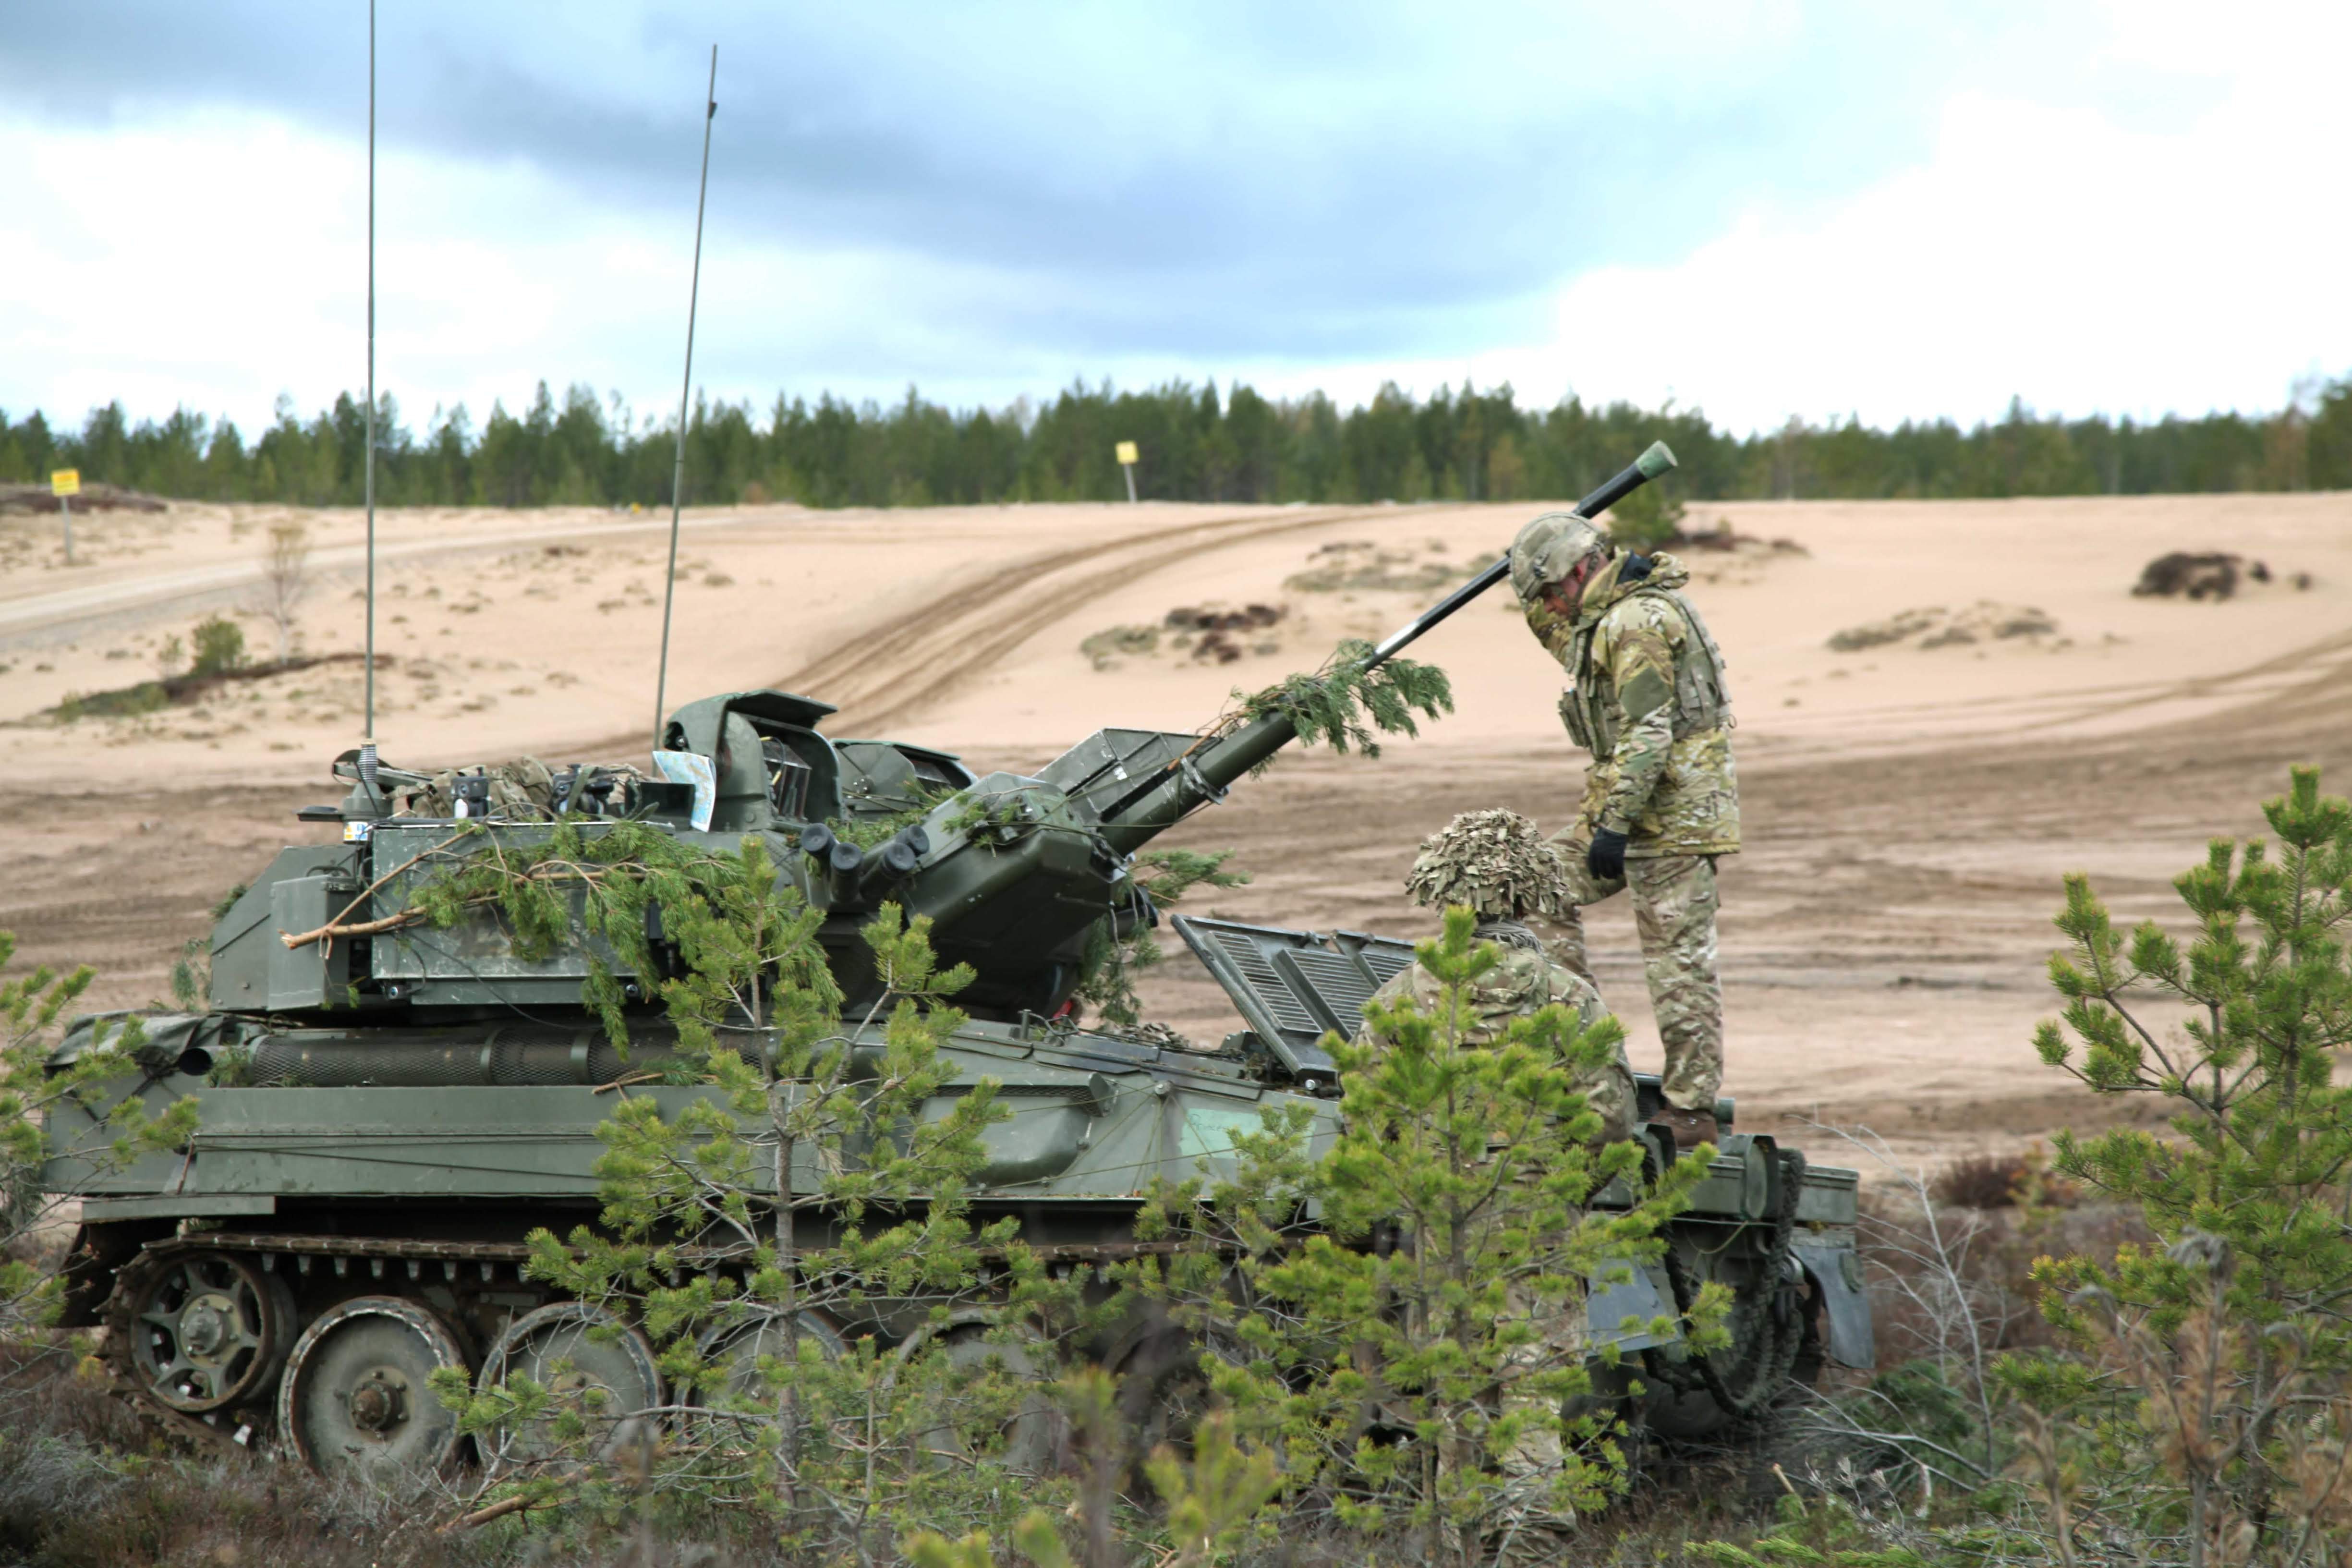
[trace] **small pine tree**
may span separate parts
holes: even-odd
[[[1583,1336],[1546,1331],[1582,1312],[1588,1279],[1659,1255],[1658,1229],[1685,1205],[1706,1163],[1686,1157],[1650,1183],[1629,1210],[1590,1212],[1591,1196],[1614,1179],[1642,1186],[1642,1151],[1634,1142],[1595,1144],[1601,1124],[1575,1089],[1576,1072],[1612,1060],[1622,1034],[1614,1020],[1583,1030],[1570,1009],[1549,1005],[1484,1046],[1465,1037],[1474,985],[1499,961],[1499,948],[1474,942],[1475,915],[1456,907],[1417,960],[1444,988],[1433,1015],[1405,1003],[1367,1008],[1368,1044],[1324,1038],[1341,1073],[1340,1129],[1328,1149],[1310,1146],[1311,1117],[1271,1112],[1264,1132],[1235,1137],[1239,1175],[1211,1196],[1192,1184],[1157,1194],[1146,1233],[1192,1234],[1204,1244],[1140,1273],[1179,1320],[1218,1348],[1209,1378],[1253,1440],[1280,1448],[1292,1490],[1328,1481],[1341,1525],[1369,1534],[1402,1526],[1429,1563],[1471,1563],[1488,1538],[1532,1521],[1594,1510],[1623,1487],[1626,1461],[1594,1392]],[[1719,1342],[1725,1296],[1711,1285],[1695,1305],[1692,1330],[1702,1345]]]
[[[2186,947],[2151,921],[2123,936],[2083,877],[2069,877],[2059,924],[2071,947],[2051,960],[2051,977],[2067,1005],[2035,1036],[2041,1057],[2102,1095],[2153,1095],[2173,1107],[2170,1138],[2132,1128],[2055,1141],[2053,1167],[2063,1175],[2138,1207],[2161,1246],[2124,1249],[2111,1268],[2076,1257],[2038,1265],[2045,1313],[2095,1355],[2090,1363],[2046,1357],[2006,1363],[2004,1379],[2044,1420],[2063,1415],[2081,1449],[2071,1473],[2052,1449],[2044,1490],[2058,1534],[2069,1535],[2086,1513],[2126,1518],[2137,1532],[2174,1537],[2189,1563],[2336,1560],[2352,1533],[2352,1090],[2335,1084],[2335,1053],[2352,1046],[2352,804],[2320,795],[2317,769],[2295,768],[2286,795],[2263,806],[2277,842],[2215,840],[2205,861],[2173,883],[2197,926]]]
[[[196,625],[193,634],[193,660],[189,673],[196,677],[222,673],[243,668],[246,658],[246,644],[243,630],[235,620],[215,615]]]
[[[45,1190],[44,1165],[53,1158],[79,1165],[85,1181],[123,1168],[146,1153],[184,1148],[195,1129],[194,1100],[184,1099],[156,1113],[121,1087],[142,1081],[137,1054],[145,1039],[137,1019],[101,1019],[71,1060],[55,1060],[56,1026],[95,978],[86,965],[63,975],[45,965],[0,983],[0,1346],[52,1323],[63,1303],[64,1280],[40,1258],[33,1237],[56,1223],[62,1197]],[[16,948],[13,933],[0,931],[0,970],[5,970]]]
[[[1610,510],[1610,532],[1613,542],[1624,548],[1646,553],[1673,544],[1679,536],[1685,513],[1684,501],[1657,484],[1644,486],[1622,499]]]
[[[438,1378],[436,1391],[495,1452],[517,1432],[546,1459],[503,1474],[495,1492],[584,1535],[651,1508],[678,1517],[723,1502],[765,1510],[795,1546],[863,1556],[915,1523],[1004,1523],[1013,1500],[1033,1500],[1009,1475],[1007,1447],[1049,1349],[1027,1352],[1010,1326],[984,1346],[963,1325],[995,1302],[1008,1318],[1052,1321],[1074,1312],[1075,1284],[1054,1280],[1014,1242],[1015,1220],[980,1231],[969,1222],[969,1184],[984,1159],[982,1131],[1003,1114],[989,1079],[950,1093],[958,1068],[941,1048],[964,1018],[945,1002],[970,979],[968,969],[938,970],[923,921],[886,905],[864,931],[882,993],[848,1019],[816,938],[824,916],[778,879],[757,835],[730,856],[688,847],[663,833],[625,823],[592,837],[559,825],[534,854],[488,853],[471,834],[411,897],[420,917],[445,923],[494,903],[522,952],[600,934],[631,971],[654,972],[642,935],[653,903],[686,968],[661,986],[682,1065],[644,1075],[707,1091],[671,1110],[625,1082],[600,1136],[601,1225],[530,1236],[531,1276],[643,1325],[667,1378],[697,1409],[648,1454],[625,1445],[626,1413],[522,1375],[476,1392],[460,1373]],[[837,1334],[832,1325],[872,1321],[875,1298],[926,1300],[934,1321],[900,1348]],[[614,976],[600,965],[586,992],[619,1040],[628,1033]],[[756,1062],[738,1049],[746,1037],[770,1042]],[[983,1248],[996,1255],[1003,1274],[983,1281]]]

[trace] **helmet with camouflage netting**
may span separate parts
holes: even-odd
[[[1531,602],[1545,586],[1565,579],[1580,561],[1609,547],[1610,536],[1597,523],[1570,510],[1542,513],[1524,526],[1514,541],[1509,553],[1511,587],[1523,604]]]
[[[1493,809],[1463,813],[1423,842],[1405,887],[1419,903],[1438,907],[1465,904],[1483,919],[1506,920],[1553,913],[1559,908],[1565,893],[1563,868],[1556,851],[1531,820],[1511,810]]]

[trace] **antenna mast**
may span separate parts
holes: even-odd
[[[698,275],[707,187],[711,127],[716,113],[715,83],[717,47],[712,47],[706,109],[705,137],[703,145],[684,373],[677,427],[673,487],[673,508],[653,731],[653,749],[661,750],[666,693],[667,654],[669,643],[676,581],[695,321],[698,300]]]
[[[363,749],[372,759],[373,751],[375,535],[373,478],[376,447],[375,348],[375,178],[376,56],[375,0],[369,0],[369,97],[367,214],[367,374],[366,447],[363,462],[366,518],[365,571],[366,587],[363,730]]]

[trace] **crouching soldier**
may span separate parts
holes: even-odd
[[[1468,906],[1479,918],[1475,935],[1501,948],[1496,963],[1471,983],[1457,1039],[1468,1046],[1488,1046],[1507,1033],[1512,1020],[1557,1004],[1575,1013],[1580,1028],[1590,1028],[1610,1016],[1592,983],[1552,960],[1526,920],[1557,912],[1568,889],[1558,854],[1530,819],[1507,809],[1464,813],[1423,843],[1406,886],[1418,903],[1431,907]],[[1528,1366],[1582,1360],[1585,1342],[1585,1305],[1580,1296],[1539,1302],[1513,1287],[1508,1310],[1534,1320],[1535,1341],[1513,1354]],[[1626,1139],[1633,1131],[1636,1088],[1621,1044],[1612,1061],[1572,1068],[1573,1085],[1601,1121],[1595,1144]],[[1423,1016],[1443,1019],[1448,1002],[1445,987],[1417,962],[1382,984],[1367,1005],[1394,1008],[1409,998]],[[1558,1433],[1547,1426],[1532,1429],[1500,1462],[1506,1474],[1535,1479],[1559,1473],[1563,1456]],[[1531,1394],[1506,1395],[1500,1402],[1505,1412],[1543,1404]],[[1367,1024],[1356,1043],[1373,1049],[1391,1044]]]
[[[1556,1002],[1577,1014],[1580,1026],[1588,1028],[1610,1015],[1591,980],[1552,960],[1539,937],[1524,922],[1531,917],[1559,918],[1569,889],[1561,858],[1530,819],[1508,810],[1463,813],[1423,843],[1405,887],[1415,901],[1426,907],[1467,906],[1479,917],[1475,938],[1501,946],[1499,963],[1471,984],[1471,1016],[1463,1020],[1463,1042],[1484,1046],[1501,1037],[1514,1017],[1528,1016]],[[1602,1142],[1631,1136],[1636,1093],[1622,1046],[1612,1065],[1580,1074],[1575,1086],[1602,1120]],[[1391,1006],[1409,997],[1424,1016],[1436,1016],[1444,997],[1444,986],[1416,961],[1375,992],[1370,1003]],[[1360,1041],[1381,1043],[1367,1033]]]
[[[1740,847],[1738,790],[1728,733],[1732,721],[1721,656],[1696,611],[1678,591],[1690,574],[1675,558],[1617,549],[1596,524],[1571,512],[1540,515],[1519,532],[1510,553],[1510,578],[1531,628],[1569,675],[1559,710],[1572,739],[1594,758],[1574,823],[1557,836],[1570,888],[1555,952],[1571,969],[1591,977],[1579,909],[1629,887],[1664,1053],[1664,1121],[1683,1149],[1721,1138],[1714,1110],[1723,1073],[1722,1002],[1717,966],[1716,859]]]

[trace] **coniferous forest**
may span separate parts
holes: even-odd
[[[698,401],[688,433],[687,501],[702,504],[793,500],[822,507],[1118,500],[1126,494],[1113,445],[1139,443],[1138,489],[1143,499],[1220,502],[1493,500],[1578,495],[1653,439],[1666,439],[1680,458],[1683,494],[1693,500],[1950,498],[2352,489],[2352,376],[2264,414],[2218,413],[2150,422],[2043,416],[2014,400],[2002,419],[1967,429],[1947,420],[1874,429],[1853,419],[1741,436],[1717,427],[1698,410],[1565,400],[1548,408],[1521,407],[1510,389],[1442,388],[1424,400],[1386,385],[1367,405],[1343,409],[1320,392],[1288,401],[1178,381],[1135,393],[1078,384],[1045,403],[958,411],[908,395],[891,405],[779,396],[763,416],[747,404]],[[576,384],[559,402],[543,382],[520,415],[496,403],[478,426],[462,404],[415,426],[388,395],[382,400],[377,498],[386,505],[667,504],[674,461],[674,427]],[[182,408],[165,420],[131,423],[119,403],[92,411],[78,431],[0,411],[0,482],[38,480],[53,468],[79,467],[84,479],[174,498],[325,505],[360,502],[365,411],[350,394],[307,420],[281,397],[272,425],[254,434]]]

